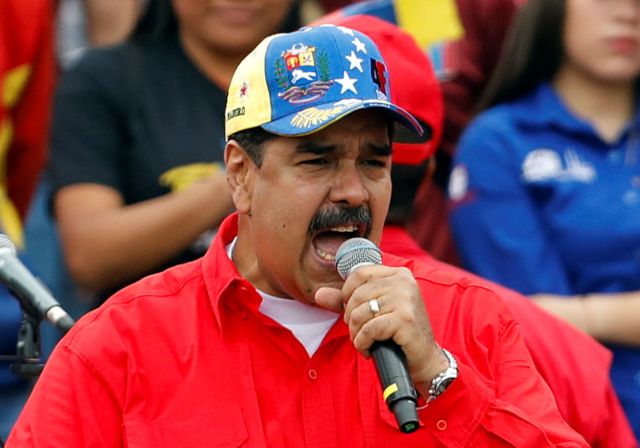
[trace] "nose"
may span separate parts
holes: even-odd
[[[351,161],[341,164],[334,177],[329,197],[332,202],[342,204],[353,207],[364,204],[369,199],[369,194],[364,184],[363,173],[360,172],[357,165],[357,161]]]

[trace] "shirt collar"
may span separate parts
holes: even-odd
[[[226,248],[238,234],[238,215],[236,211],[226,218],[221,224],[214,240],[202,260],[203,279],[208,297],[212,307],[213,314],[221,332],[224,332],[225,318],[230,313],[236,313],[242,317],[251,312],[261,315],[259,309],[262,299],[255,287],[247,280],[242,277],[232,260],[228,256]],[[338,319],[325,338],[325,343],[337,337],[344,337],[348,336],[348,330],[342,319]]]
[[[212,307],[213,313],[219,327],[222,332],[225,311],[242,314],[251,311],[258,313],[262,299],[254,286],[247,280],[243,278],[228,255],[226,248],[238,234],[238,215],[235,211],[221,223],[215,238],[203,258],[202,264],[204,285]],[[383,264],[391,266],[403,266],[402,260],[387,253],[383,253]],[[347,331],[343,329],[334,335],[330,332],[331,336],[338,336]],[[339,318],[337,322],[343,322]]]
[[[574,115],[567,107],[550,82],[545,82],[540,85],[530,93],[518,101],[523,112],[519,114],[521,123],[541,127],[554,126],[567,131],[582,134],[597,135],[592,125],[588,122]],[[626,129],[640,129],[640,101],[636,101],[635,112],[634,116],[628,125]]]
[[[254,286],[240,275],[235,265],[226,253],[226,246],[236,237],[238,229],[238,213],[233,213],[222,222],[214,239],[203,259],[203,275],[205,287],[209,298],[216,321],[222,330],[223,324],[223,316],[225,308],[233,312],[246,313],[247,308],[257,310],[260,304],[261,299]]]
[[[550,125],[559,127],[565,130],[573,131],[593,133],[592,127],[586,122],[578,118],[570,112],[550,82],[543,83],[528,95],[524,97],[521,103],[523,110],[521,117],[522,122],[531,125],[545,127]]]

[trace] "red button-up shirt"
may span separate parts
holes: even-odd
[[[444,393],[420,412],[422,427],[412,434],[401,434],[383,400],[374,365],[355,351],[342,320],[338,319],[312,358],[289,331],[258,311],[261,298],[253,286],[241,277],[224,249],[237,233],[237,216],[225,220],[210,250],[203,258],[144,279],[116,294],[98,309],[83,317],[56,347],[8,441],[8,447],[52,446],[77,447],[363,447],[503,446],[513,447],[588,446],[561,418],[550,391],[534,367],[513,319],[491,290],[386,254],[383,259],[386,265],[411,267],[422,289],[436,340],[458,359],[460,375]]]

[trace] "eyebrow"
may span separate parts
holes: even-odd
[[[374,154],[374,155],[381,156],[390,156],[392,153],[392,148],[391,144],[386,144],[380,145],[371,143],[367,145],[371,148],[371,149]]]
[[[302,154],[306,153],[310,153],[318,155],[321,155],[337,151],[337,145],[327,144],[324,145],[309,141],[304,141],[299,143],[296,147],[296,152]]]
[[[296,152],[300,154],[309,153],[318,155],[322,155],[338,151],[338,145],[330,144],[321,144],[309,141],[300,142],[296,147]],[[392,148],[390,144],[381,144],[369,143],[365,146],[376,156],[390,156],[392,152]]]

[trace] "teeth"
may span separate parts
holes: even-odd
[[[327,253],[320,249],[316,249],[317,254],[322,258],[328,261],[335,261],[335,255],[328,253]]]
[[[336,232],[341,232],[348,233],[353,232],[357,230],[357,227],[354,225],[346,225],[344,226],[334,227],[329,230]]]

